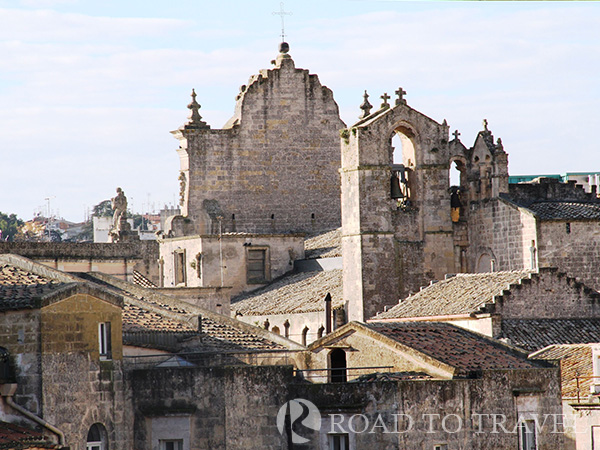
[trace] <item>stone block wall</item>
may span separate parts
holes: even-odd
[[[137,270],[157,285],[159,284],[158,257],[158,243],[154,241],[138,241],[127,243],[98,243],[36,242],[0,242],[0,254],[10,253],[20,255],[57,269],[65,271],[96,271],[116,276],[122,279],[131,281],[133,274],[133,270]]]
[[[163,266],[163,287],[218,287],[222,285],[231,288],[231,295],[250,289],[258,288],[262,283],[251,283],[247,274],[248,250],[259,249],[265,250],[267,282],[293,270],[293,262],[297,259],[304,259],[303,235],[295,234],[266,235],[252,234],[225,234],[220,239],[218,235],[192,236],[160,240],[160,255]],[[175,264],[175,254],[183,251],[185,260],[185,283],[176,283]],[[223,268],[223,280],[221,280],[221,264]]]
[[[545,319],[568,318],[583,318],[598,317],[600,313],[600,294],[572,278],[554,268],[540,268],[538,273],[533,273],[530,279],[522,279],[522,284],[512,285],[509,292],[505,291],[504,295],[496,297],[494,312],[506,319]]]
[[[495,271],[531,269],[537,267],[537,261],[532,262],[532,242],[536,248],[538,241],[538,237],[535,216],[528,211],[501,199],[494,199],[471,204],[469,231],[468,265],[470,272],[491,272],[489,261],[492,258],[495,262]]]
[[[181,130],[173,133],[181,141],[180,150],[184,203],[182,210],[196,223],[196,233],[216,233],[218,217],[222,217],[222,230],[268,233],[292,231],[316,231],[340,227],[340,182],[338,170],[340,166],[339,130],[344,127],[331,90],[321,85],[316,75],[310,75],[307,70],[296,69],[291,59],[283,59],[272,70],[263,70],[244,85],[238,97],[235,115],[223,130]]]
[[[149,439],[159,439],[155,436],[151,437],[146,424],[154,419],[168,416],[189,417],[191,422],[189,441],[194,449],[232,450],[254,448],[278,450],[287,449],[286,440],[277,430],[276,419],[279,408],[288,400],[288,387],[292,380],[292,368],[279,366],[251,367],[175,368],[132,371],[128,379],[133,394],[135,417],[135,439],[133,448],[151,448]]]
[[[290,398],[303,398],[312,401],[319,409],[323,417],[320,431],[302,430],[310,442],[293,448],[302,449],[319,449],[329,433],[349,430],[349,420],[354,430],[368,430],[361,433],[348,433],[356,448],[386,449],[390,448],[411,449],[433,449],[435,445],[447,445],[449,449],[513,450],[519,447],[517,433],[513,431],[519,415],[527,419],[537,414],[542,422],[545,415],[555,414],[559,421],[562,410],[560,398],[560,379],[558,369],[532,369],[532,370],[484,372],[481,378],[473,379],[332,384],[293,384]],[[563,434],[553,432],[552,415],[537,436],[537,450],[564,450]],[[505,415],[504,419],[499,416],[496,423],[504,420],[505,432],[497,425],[495,434],[493,419],[490,414]],[[341,425],[332,429],[331,421],[326,417],[330,414],[339,414],[333,420]],[[414,421],[411,428],[408,416]],[[351,419],[354,414],[363,415]]]
[[[542,221],[539,226],[539,244],[538,255],[540,267],[557,267],[560,271],[565,272],[570,276],[576,277],[593,289],[600,290],[600,223],[596,221],[588,221],[582,220],[569,222],[565,220],[559,221]]]

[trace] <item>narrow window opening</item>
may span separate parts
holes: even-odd
[[[178,250],[174,252],[174,262],[175,280],[175,284],[177,285],[186,283],[186,278],[185,255],[185,250]]]
[[[306,325],[302,331],[302,345],[306,346],[307,344],[307,337],[309,329]]]
[[[334,450],[349,450],[349,434],[329,434],[328,437],[329,449]]]
[[[322,338],[325,330],[325,327],[322,325],[321,325],[318,330],[318,337],[319,339]]]
[[[535,420],[523,420],[519,426],[519,430],[520,450],[537,450]]]
[[[347,376],[346,372],[347,367],[346,362],[346,354],[344,350],[340,348],[331,350],[329,357],[330,367],[330,382],[335,383],[341,383],[347,381]]]
[[[569,234],[571,233],[571,225],[570,223],[566,223],[566,233]]]
[[[99,330],[98,334],[99,338],[99,355],[100,359],[107,360],[112,359],[111,348],[111,322],[104,322],[99,324]]]
[[[267,264],[267,249],[248,248],[247,253],[247,282],[250,284],[261,284],[268,281]]]
[[[276,326],[275,325],[272,329],[272,332],[275,334],[279,335],[281,334],[280,332],[280,328]]]
[[[171,440],[160,440],[159,443],[160,450],[183,450],[183,440],[179,439],[180,440],[169,439]]]

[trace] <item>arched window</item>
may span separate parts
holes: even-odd
[[[278,335],[280,335],[280,328],[276,326],[275,325],[272,329],[272,332]]]
[[[108,450],[108,442],[106,429],[101,423],[96,423],[91,426],[87,436],[86,450]]]
[[[302,331],[302,345],[306,346],[307,344],[307,337],[309,329],[306,325]]]
[[[399,207],[406,207],[410,205],[412,171],[415,165],[415,152],[414,145],[410,137],[413,136],[412,131],[404,127],[400,127],[394,131],[390,141],[391,186],[391,198],[397,201]]]
[[[347,367],[346,358],[346,354],[344,350],[338,348],[331,351],[329,355],[330,375],[330,382],[334,383],[347,382],[347,376],[346,371]]]

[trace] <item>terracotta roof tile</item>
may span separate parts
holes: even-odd
[[[50,278],[38,275],[8,264],[0,264],[0,310],[11,310],[35,307],[35,300],[40,297],[69,284],[70,283],[60,282]]]
[[[488,303],[493,303],[495,296],[502,295],[503,291],[509,289],[511,285],[518,284],[524,279],[530,277],[531,271],[505,271],[498,272],[471,274],[458,274],[448,279],[442,280],[424,288],[419,292],[410,296],[387,311],[378,314],[374,319],[385,319],[467,314],[478,312]]]
[[[226,316],[221,316],[167,296],[151,289],[144,288],[107,275],[93,273],[81,274],[81,276],[117,292],[124,297],[124,305],[123,324],[124,340],[132,345],[138,344],[146,339],[142,335],[157,334],[167,337],[166,342],[171,342],[175,339],[180,341],[198,337],[199,341],[195,343],[189,343],[196,346],[192,351],[247,350],[272,350],[283,349],[285,347],[266,338],[247,330],[247,325],[240,322],[240,328],[236,327],[238,322]],[[190,325],[190,318],[201,316],[201,333]],[[151,337],[147,337],[148,346],[155,342]],[[143,304],[149,304],[146,309]]]
[[[4,422],[0,422],[0,449],[14,449],[16,450],[38,448],[58,448],[58,446],[50,442],[46,436],[39,432],[34,430],[10,423]]]
[[[379,323],[375,322],[365,324],[371,329],[433,358],[458,369],[463,375],[473,371],[495,369],[523,369],[539,367],[537,363],[528,360],[527,355],[490,338],[463,329],[446,323],[434,322],[393,322]]]
[[[282,277],[267,286],[251,292],[238,295],[231,300],[231,309],[244,315],[264,315],[298,313],[324,311],[324,299],[329,292],[332,297],[332,309],[343,308],[342,289],[342,269],[335,269],[328,271],[292,273]]]
[[[573,345],[552,345],[530,355],[530,358],[536,359],[553,360],[560,360],[561,370],[561,378],[562,394],[563,398],[576,398],[578,391],[577,376],[582,377],[579,381],[579,396],[586,400],[590,393],[590,387],[593,383],[593,363],[592,356],[593,358],[592,344],[575,344]]]
[[[500,338],[508,339],[511,344],[525,349],[528,351],[535,351],[550,345],[557,344],[584,344],[592,342],[600,342],[600,319],[503,319],[501,326],[502,329]]]

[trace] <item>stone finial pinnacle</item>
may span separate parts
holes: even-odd
[[[483,123],[484,131],[489,131],[488,128],[488,121],[487,119],[483,119]]]
[[[191,93],[192,101],[186,106],[191,111],[187,122],[185,126],[187,128],[210,128],[203,120],[198,110],[202,107],[196,100],[197,95],[194,88]]]
[[[370,104],[368,100],[369,96],[366,90],[365,89],[363,96],[364,102],[360,105],[360,109],[364,112],[358,117],[362,119],[370,115],[370,112],[373,106]]]
[[[190,104],[188,104],[187,108],[191,110],[191,113],[189,117],[189,122],[192,123],[196,123],[201,122],[202,117],[201,117],[199,113],[199,108],[200,110],[201,106],[196,100],[197,93],[196,95],[195,90],[196,89],[192,89],[192,95],[191,93],[192,101]]]

